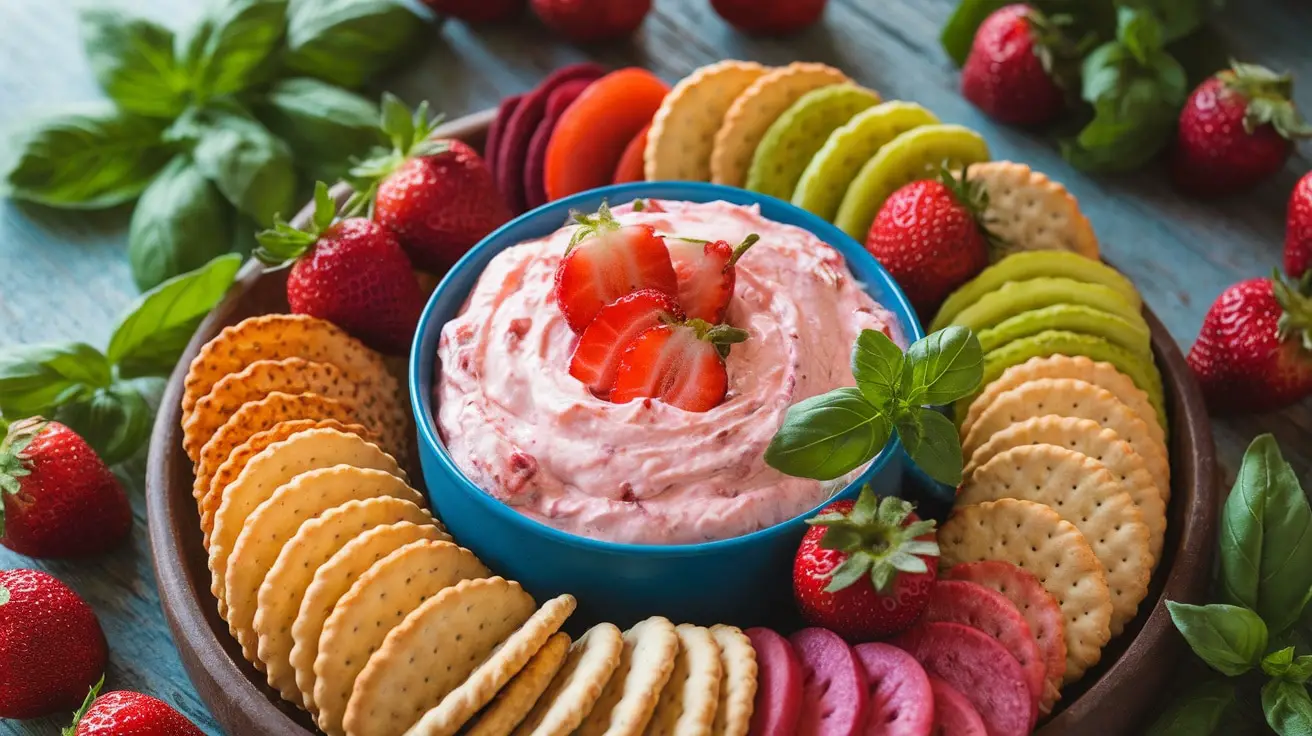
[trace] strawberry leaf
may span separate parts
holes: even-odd
[[[252,253],[256,259],[268,266],[275,268],[287,266],[310,250],[318,240],[323,231],[329,227],[336,215],[336,204],[329,194],[327,185],[322,181],[316,182],[314,199],[315,211],[308,231],[295,228],[280,217],[275,217],[273,227],[260,232],[256,237],[259,247]]]
[[[5,605],[11,600],[11,594],[8,588],[4,585],[0,583],[0,605]],[[0,517],[0,536],[3,536],[3,519],[1,514]]]
[[[854,584],[863,577],[872,572],[873,559],[870,555],[863,553],[857,553],[840,563],[832,572],[830,581],[825,588],[826,592],[833,593],[846,588]]]

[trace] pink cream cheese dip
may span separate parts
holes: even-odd
[[[863,328],[882,330],[905,348],[905,339],[893,316],[862,290],[839,253],[805,230],[764,219],[757,208],[728,204],[660,201],[661,212],[614,208],[621,224],[650,223],[660,234],[737,243],[753,232],[762,238],[738,263],[735,293],[726,321],[751,333],[748,342],[734,345],[726,362],[729,388],[724,403],[705,413],[688,412],[651,399],[613,405],[597,398],[567,371],[576,338],[552,296],[554,273],[575,228],[569,225],[546,237],[510,247],[491,260],[458,316],[443,327],[438,348],[438,428],[449,454],[471,482],[519,512],[562,531],[595,539],[636,544],[689,544],[732,538],[778,524],[817,506],[842,486],[784,475],[765,464],[763,454],[791,404],[838,387],[855,385],[848,364],[854,339]]]

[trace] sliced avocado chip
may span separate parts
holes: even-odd
[[[982,348],[987,353],[1009,342],[1050,330],[1061,330],[1101,337],[1126,349],[1145,360],[1152,361],[1150,332],[1145,325],[1132,322],[1121,317],[1092,307],[1075,304],[1058,304],[1021,313],[1005,320],[994,327],[981,331],[978,335]]]
[[[1059,277],[1087,283],[1098,284],[1114,290],[1136,309],[1142,308],[1142,300],[1136,288],[1126,277],[1103,263],[1067,251],[1028,251],[1013,254],[986,269],[947,298],[930,326],[931,332],[951,324],[956,315],[989,293],[997,290],[1008,282],[1027,280],[1042,277]]]
[[[1103,285],[1086,283],[1066,278],[1041,277],[1020,281],[1012,281],[987,294],[957,314],[949,323],[965,326],[978,333],[997,326],[1004,321],[1025,312],[1059,304],[1073,304],[1091,307],[1112,314],[1147,330],[1147,326],[1138,306],[1128,301],[1119,292]]]

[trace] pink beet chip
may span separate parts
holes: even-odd
[[[756,653],[758,668],[758,686],[754,709],[749,730],[749,736],[774,736],[780,734],[791,734],[796,731],[802,698],[802,670],[796,655],[787,639],[770,629],[758,627],[745,630]]]
[[[903,650],[884,643],[865,643],[853,648],[855,655],[864,668],[868,685],[868,699],[863,736],[928,736],[933,723],[934,713],[934,701],[928,677],[918,662]]]
[[[1022,667],[997,640],[977,629],[963,624],[943,622],[921,622],[890,643],[907,651],[922,665],[928,675],[940,678],[959,691],[969,700],[984,722],[988,736],[1027,736],[1036,719],[1036,710]]]
[[[796,733],[800,736],[856,736],[862,733],[867,706],[868,692],[865,670],[849,646],[836,634],[825,629],[812,627],[800,630],[792,635],[789,640],[798,656],[804,674],[801,712]]]
[[[497,176],[500,143],[509,119],[522,101],[524,95],[513,95],[503,99],[498,107],[497,113],[489,127],[484,148],[484,158],[489,170],[493,173],[494,180]]]
[[[929,682],[932,689],[934,701],[934,724],[931,732],[933,736],[986,736],[987,732],[981,717],[965,696],[942,680],[931,676]]]
[[[548,97],[544,119],[539,124],[530,141],[523,169],[524,187],[527,209],[533,209],[547,203],[547,197],[544,179],[547,147],[552,133],[561,116],[594,80],[578,79],[560,84]]]

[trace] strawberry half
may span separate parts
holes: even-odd
[[[722,322],[733,294],[736,281],[736,263],[749,248],[759,240],[759,235],[752,234],[736,247],[723,240],[711,242],[674,238],[667,239],[667,245],[678,283],[679,302],[689,318],[701,319],[714,324]]]
[[[613,386],[622,354],[626,347],[645,331],[665,323],[683,321],[684,315],[674,298],[663,292],[651,289],[645,289],[631,293],[604,307],[583,332],[574,350],[569,369],[570,374],[588,386],[594,395],[606,400]]]
[[[673,296],[678,293],[678,283],[664,239],[649,225],[621,226],[604,203],[595,215],[574,214],[574,219],[580,226],[555,273],[554,295],[573,332],[581,334],[605,306],[628,294],[645,289],[654,289]]]
[[[715,408],[724,398],[727,391],[727,374],[724,361],[732,344],[745,341],[749,336],[746,331],[726,325],[712,325],[700,319],[692,319],[680,324],[664,324],[647,329],[628,345],[621,357],[610,399],[614,403],[623,403],[638,398],[656,398],[686,411],[703,412]]]

